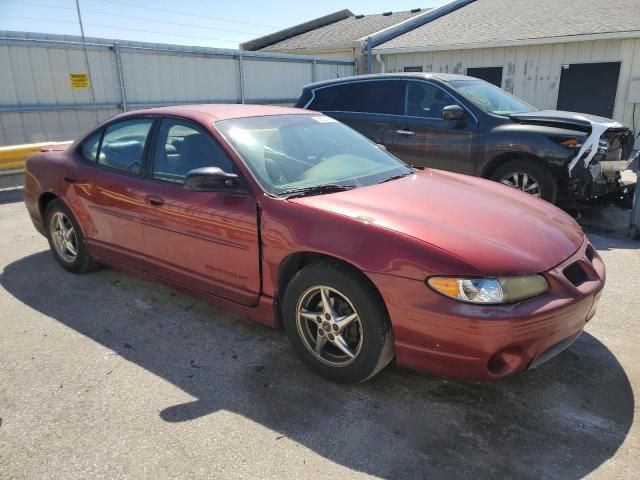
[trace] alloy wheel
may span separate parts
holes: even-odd
[[[77,257],[78,253],[78,243],[76,234],[73,225],[69,219],[64,213],[57,211],[51,217],[49,230],[54,248],[61,259],[68,263],[73,263]]]
[[[296,321],[299,334],[306,348],[319,360],[328,365],[336,367],[344,367],[354,362],[360,353],[363,343],[363,328],[357,312],[348,298],[336,289],[326,286],[315,286],[308,289],[300,296],[296,310]]]
[[[534,177],[526,173],[520,172],[513,172],[503,177],[499,182],[503,184],[522,191],[537,197],[541,197],[541,190],[539,184]]]

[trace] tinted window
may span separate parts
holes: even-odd
[[[314,99],[308,108],[313,110],[326,111],[344,110],[346,103],[350,97],[351,84],[344,84],[315,90],[314,95]]]
[[[83,142],[80,151],[82,157],[87,160],[92,162],[96,161],[99,145],[102,134],[102,129],[93,134]]]
[[[205,131],[195,124],[177,119],[163,119],[158,134],[154,157],[152,176],[158,179],[179,183],[183,183],[185,177],[188,172],[197,168],[214,166],[231,173],[234,169],[231,161],[218,143]]]
[[[404,91],[405,81],[385,80],[387,81],[371,81],[354,83],[352,92],[348,102],[349,108],[345,110],[349,111],[389,114],[399,115],[403,114],[404,98]]]
[[[457,103],[452,97],[443,90],[430,83],[413,81],[408,83],[406,102],[406,115],[418,117],[433,118],[441,118],[442,111],[444,107]]]
[[[385,80],[383,81],[365,81],[322,88],[315,91],[315,99],[309,108],[321,111],[338,111],[372,113],[402,115],[404,103],[404,88],[405,82],[400,80]]]
[[[117,122],[110,125],[106,128],[100,151],[98,163],[112,168],[133,173],[139,173],[143,160],[144,149],[151,127],[153,123],[153,119],[147,118],[142,119],[134,119]]]

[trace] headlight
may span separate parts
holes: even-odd
[[[532,275],[497,278],[462,278],[434,276],[427,279],[427,285],[437,292],[453,299],[465,302],[481,304],[498,304],[515,302],[544,293],[548,288],[547,281],[542,275]]]

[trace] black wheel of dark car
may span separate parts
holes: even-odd
[[[284,328],[293,348],[305,364],[316,373],[330,380],[343,383],[355,383],[364,381],[376,374],[392,360],[394,354],[392,333],[386,307],[375,287],[356,271],[337,263],[321,262],[308,265],[299,271],[290,282],[285,292],[283,304]]]
[[[56,260],[64,269],[73,273],[85,273],[95,269],[98,265],[91,257],[86,246],[85,239],[76,219],[71,212],[61,200],[53,200],[48,204],[45,214],[45,223],[49,245]]]
[[[490,178],[505,185],[518,189],[524,192],[544,199],[555,204],[557,193],[557,185],[551,174],[543,167],[528,160],[514,160],[506,163],[497,168]]]

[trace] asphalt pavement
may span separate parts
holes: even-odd
[[[64,272],[51,257],[46,240],[34,230],[22,203],[5,196],[0,205],[0,479],[299,479],[312,478],[459,479],[506,478],[529,479],[640,479],[640,432],[636,399],[640,391],[640,244],[615,235],[590,235],[608,267],[608,282],[596,316],[573,347],[537,369],[494,383],[458,382],[401,369],[392,365],[366,384],[351,386],[334,385],[310,373],[296,358],[282,333],[216,309],[175,291],[105,267],[82,277]]]

